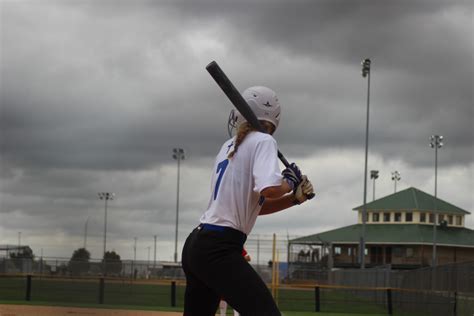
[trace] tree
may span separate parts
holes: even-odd
[[[105,255],[106,263],[106,274],[109,274],[120,275],[122,270],[122,263],[120,255],[118,254],[114,251],[106,251]],[[102,266],[104,261],[105,260],[102,260]]]
[[[10,252],[10,257],[12,261],[16,268],[23,272],[27,272],[25,270],[26,268],[25,264],[29,266],[31,269],[31,263],[34,259],[34,255],[32,249],[27,246],[23,246],[25,247],[20,247],[17,252]]]
[[[80,248],[76,250],[75,250],[68,264],[68,269],[71,274],[76,275],[80,275],[88,272],[90,267],[90,262],[89,264],[90,256],[90,252],[84,248]]]

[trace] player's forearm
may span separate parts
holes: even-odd
[[[296,204],[296,200],[293,194],[288,194],[279,198],[273,199],[265,199],[265,201],[263,205],[259,214],[260,215],[266,215],[275,213],[284,210],[293,206]]]
[[[281,197],[288,193],[292,190],[290,186],[287,181],[283,180],[281,185],[280,186],[276,186],[268,187],[261,191],[261,195],[265,197],[265,199],[276,199]]]

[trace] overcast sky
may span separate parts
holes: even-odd
[[[133,238],[138,237],[137,258],[145,259],[154,234],[158,239],[158,259],[173,259],[176,206],[177,163],[172,157],[173,147],[185,148],[186,158],[181,165],[179,224],[179,248],[205,209],[208,201],[214,156],[227,137],[226,121],[232,106],[206,71],[204,66],[215,59],[240,91],[254,85],[267,85],[276,91],[282,104],[282,121],[275,135],[282,152],[308,175],[316,189],[316,199],[278,214],[259,218],[251,236],[302,236],[356,223],[356,213],[351,209],[363,203],[367,79],[361,76],[361,59],[372,59],[368,170],[379,170],[380,176],[376,183],[376,198],[394,193],[391,172],[397,170],[402,174],[396,190],[414,187],[434,195],[434,150],[428,147],[431,134],[444,135],[445,143],[438,156],[438,196],[470,212],[474,211],[473,14],[473,1],[351,1],[347,0],[269,1],[202,1],[87,1],[21,1],[1,0],[1,95],[0,244],[16,244],[21,231],[21,243],[30,245],[37,255],[70,257],[74,249],[83,246],[85,224],[88,220],[88,248],[94,258],[101,258],[104,220],[104,202],[98,199],[97,192],[108,191],[117,194],[108,207],[107,248],[116,250],[123,258],[133,258]],[[467,217],[466,226],[474,229],[474,214]],[[368,182],[368,201],[372,201],[372,183]]]

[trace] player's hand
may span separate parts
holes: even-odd
[[[314,191],[313,186],[310,180],[304,175],[301,182],[297,187],[295,191],[294,196],[296,200],[296,204],[300,204],[304,202],[309,198],[307,197],[314,194]]]
[[[291,163],[289,166],[282,171],[283,178],[287,181],[291,188],[294,193],[298,185],[301,183],[302,179],[302,175],[300,170],[296,165],[295,163]]]

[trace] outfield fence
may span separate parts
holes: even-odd
[[[474,262],[459,263],[404,271],[392,270],[390,265],[367,269],[348,269],[328,270],[316,265],[292,265],[292,270],[281,269],[276,280],[271,269],[281,264],[252,265],[268,285],[282,310],[325,312],[389,314],[395,315],[474,316]],[[185,282],[184,274],[179,264],[173,263],[158,263],[129,260],[104,263],[100,260],[74,261],[62,258],[16,259],[0,258],[0,301],[23,301],[76,304],[95,304],[182,307],[184,294]]]
[[[333,312],[352,314],[362,313],[367,314],[446,316],[448,315],[471,316],[474,311],[474,295],[466,293],[439,291],[429,291],[387,288],[371,288],[344,286],[305,284],[298,284],[288,285],[282,284],[277,287],[276,300],[281,310],[292,311]],[[4,275],[0,276],[0,302],[15,302],[19,303],[23,301],[56,304],[104,304],[118,306],[157,307],[167,307],[183,308],[185,285],[183,280],[134,279],[128,278],[96,277],[79,277],[28,275]]]

